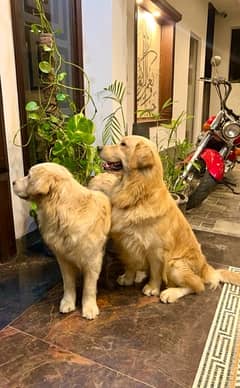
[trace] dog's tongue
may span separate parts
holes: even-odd
[[[117,170],[121,169],[122,165],[121,166],[121,162],[113,162],[105,161],[103,164],[104,171],[105,170]]]

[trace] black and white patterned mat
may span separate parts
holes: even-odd
[[[192,388],[240,388],[240,286],[236,286],[228,284],[224,284],[220,298],[205,346],[200,362],[199,366]],[[230,271],[240,272],[240,268],[230,267]]]

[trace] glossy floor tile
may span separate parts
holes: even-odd
[[[50,288],[54,286],[60,279],[60,274],[58,266],[55,259],[40,256],[28,257],[27,256],[22,258],[22,260],[14,261],[5,264],[0,264],[0,329],[7,325],[9,323],[25,310],[28,306],[42,298]]]
[[[221,292],[221,287],[214,291],[208,289],[200,295],[189,295],[175,303],[167,305],[160,303],[158,297],[145,297],[141,291],[142,285],[127,287],[117,286],[115,279],[122,269],[110,248],[104,260],[104,270],[99,281],[98,302],[100,309],[100,316],[92,322],[81,318],[81,283],[79,279],[77,308],[75,312],[68,314],[59,314],[59,303],[63,292],[58,267],[54,258],[38,257],[29,258],[21,263],[12,263],[2,266],[1,284],[5,287],[1,297],[1,319],[2,329],[0,333],[0,387],[22,388],[29,387],[120,387],[149,387],[170,388],[191,387],[194,379],[209,330]],[[237,238],[197,231],[196,235],[209,261],[216,267],[228,265],[239,266],[239,242]]]

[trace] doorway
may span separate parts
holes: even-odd
[[[197,74],[198,54],[198,40],[192,36],[190,38],[190,49],[189,60],[188,83],[188,87],[187,110],[187,114],[193,117],[191,120],[187,120],[186,127],[186,137],[189,142],[193,142],[194,138],[194,123],[195,107],[196,85]]]

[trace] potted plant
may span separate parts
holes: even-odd
[[[166,119],[163,118],[164,111],[173,103],[172,99],[168,99],[162,106],[159,112],[154,113],[150,110],[142,110],[138,112],[139,117],[148,115],[151,118],[155,120],[157,129],[156,134],[156,142],[163,165],[164,176],[164,180],[168,188],[181,210],[185,210],[188,197],[187,198],[188,187],[186,182],[184,182],[180,179],[182,172],[184,161],[186,157],[192,149],[193,145],[186,140],[188,139],[179,140],[178,135],[178,130],[183,121],[189,120],[193,117],[188,115],[183,111],[181,112],[176,119],[171,119],[171,121],[166,123]],[[166,139],[166,146],[163,147],[161,138],[162,128],[167,130]]]
[[[42,0],[35,0],[37,11],[39,18],[39,24],[35,24],[31,25],[31,32],[39,35],[39,43],[40,59],[38,63],[39,69],[39,97],[37,101],[30,101],[26,104],[27,122],[27,126],[30,134],[29,139],[39,143],[38,147],[44,149],[43,161],[53,161],[64,165],[69,169],[80,183],[86,184],[92,172],[99,172],[99,161],[94,143],[95,142],[93,118],[96,113],[96,107],[90,93],[90,83],[88,77],[81,67],[66,60],[61,54],[58,48],[55,37],[55,33],[45,14],[44,8]],[[85,80],[86,88],[83,90],[73,85],[69,85],[65,82],[67,73],[63,66],[77,69],[83,73]],[[77,90],[82,92],[85,98],[85,105],[78,111],[75,103],[70,93]],[[90,102],[94,108],[93,117],[87,118],[84,114],[85,108]]]
[[[169,123],[163,123],[162,126],[169,130],[167,141],[167,145],[166,149],[160,151],[160,156],[162,160],[163,164],[164,176],[164,180],[169,190],[173,196],[176,200],[180,208],[184,211],[186,207],[186,205],[188,198],[187,194],[188,190],[188,186],[186,182],[180,179],[183,169],[185,159],[192,149],[193,146],[187,139],[181,140],[178,139],[178,129],[181,123],[185,120],[191,119],[192,117],[187,115],[183,110],[176,119],[172,119]]]
[[[95,132],[93,120],[96,113],[96,107],[90,93],[90,83],[86,74],[80,66],[70,62],[65,59],[60,52],[56,42],[56,34],[46,16],[42,0],[35,0],[37,12],[36,14],[39,18],[39,23],[32,24],[30,27],[32,33],[38,35],[39,55],[36,59],[39,69],[39,76],[38,99],[29,101],[25,105],[27,120],[26,125],[29,136],[28,142],[22,146],[30,148],[31,154],[32,164],[44,161],[52,161],[63,165],[69,169],[77,180],[84,185],[86,185],[92,174],[96,174],[101,171],[101,166],[96,147],[94,144],[95,140]],[[84,74],[86,88],[82,89],[76,86],[67,84],[66,80],[67,76],[66,68],[76,69]],[[80,91],[83,95],[85,99],[85,104],[79,111],[72,95],[74,91]],[[88,104],[92,104],[94,111],[92,118],[87,118],[84,114],[85,109]],[[37,220],[37,209],[33,203],[30,214]],[[17,133],[14,139],[14,144],[16,137]]]

